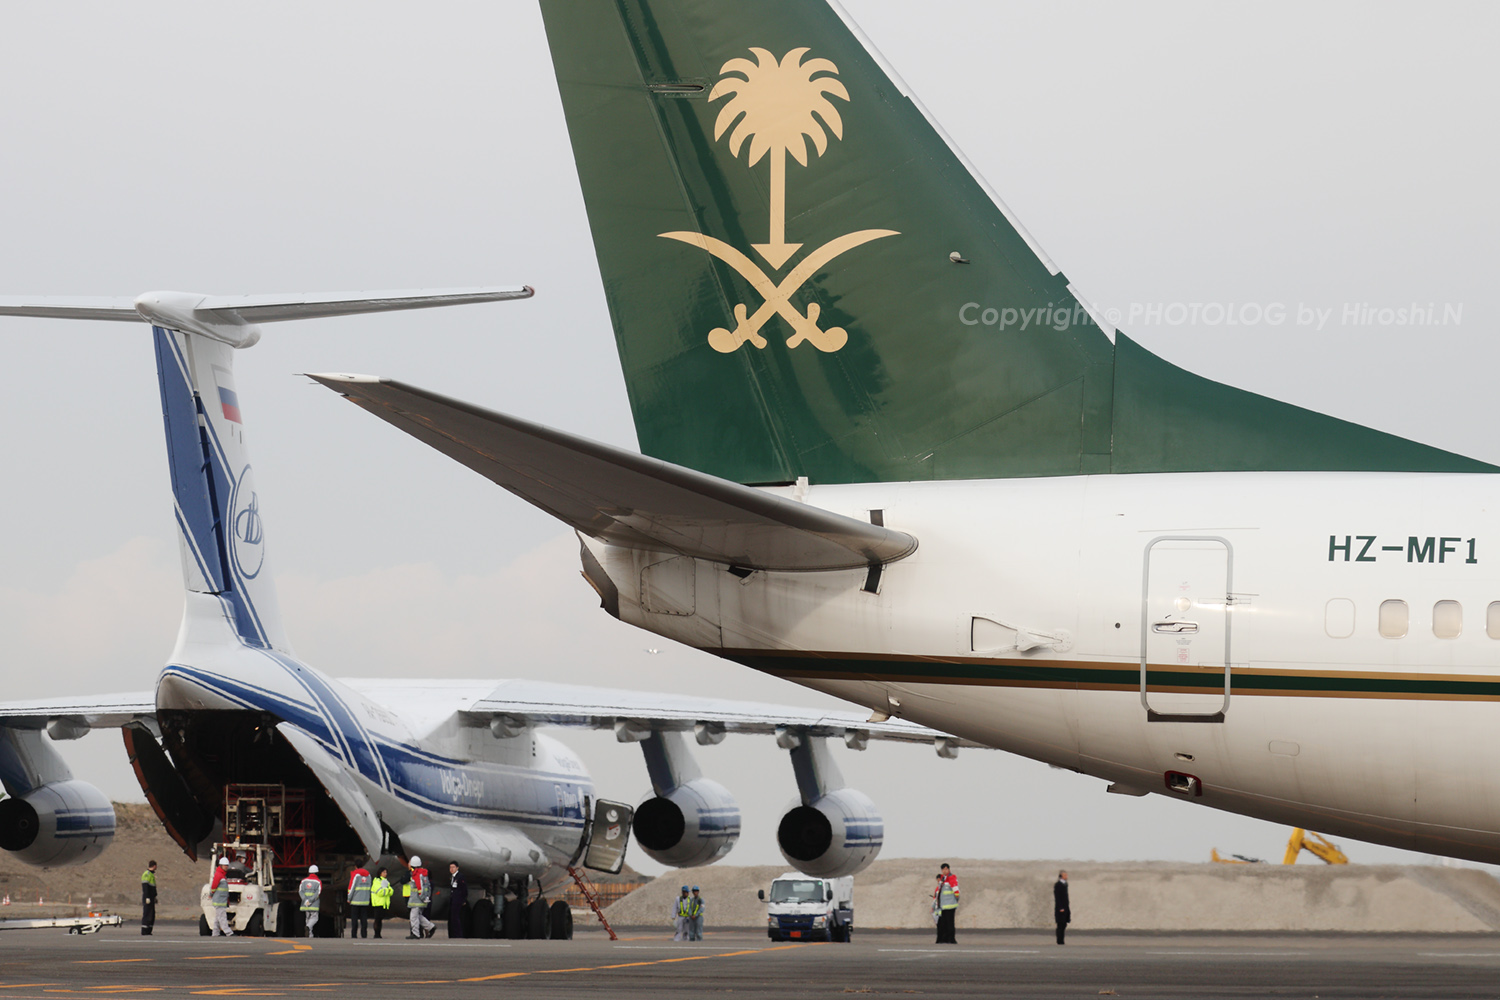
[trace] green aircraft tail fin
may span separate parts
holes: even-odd
[[[913,481],[1132,472],[1267,469],[1494,471],[1487,465],[1193,376],[1163,362],[1122,336],[1112,341],[1052,263],[838,9],[816,0],[540,0],[641,449],[652,456],[742,483]]]

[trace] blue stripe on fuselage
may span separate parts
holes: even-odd
[[[241,680],[181,665],[171,665],[163,673],[183,678],[248,709],[264,711],[305,731],[346,764],[352,763],[339,747],[353,742],[378,754],[389,777],[382,783],[362,766],[360,772],[402,800],[437,815],[467,819],[485,819],[535,825],[583,829],[587,819],[582,809],[583,796],[592,792],[586,776],[446,758],[411,746],[365,737],[358,739],[329,725],[329,719],[316,706]],[[353,715],[323,678],[307,667],[296,670],[289,659],[263,651],[300,679],[314,677],[346,720]],[[557,789],[565,791],[567,802],[558,802]]]

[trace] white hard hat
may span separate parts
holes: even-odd
[[[412,867],[416,867],[421,865],[421,860],[419,856],[413,855],[410,859],[410,863]]]
[[[308,869],[309,874],[314,874],[318,873],[319,869],[316,864],[311,864]]]
[[[226,866],[230,863],[228,857],[221,857],[218,861],[218,866]]]

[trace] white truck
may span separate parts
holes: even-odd
[[[768,899],[764,890],[758,891],[758,898],[767,901],[767,931],[771,941],[804,940],[851,941],[853,926],[853,877],[826,879],[807,876],[797,872],[787,872],[773,881]]]

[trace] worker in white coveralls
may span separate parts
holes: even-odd
[[[214,915],[211,931],[211,936],[234,936],[234,932],[230,929],[227,913],[229,888],[227,868],[230,860],[226,857],[220,857],[210,882],[210,900]]]
[[[318,876],[319,868],[314,864],[309,866],[307,874],[299,884],[298,893],[301,911],[305,914],[305,933],[308,938],[314,936],[314,928],[318,921],[322,883]]]
[[[430,877],[419,856],[413,855],[409,860],[410,878],[407,887],[409,894],[408,902],[410,917],[410,930],[409,938],[420,939],[431,936],[431,932],[435,929],[435,924],[424,916],[424,910],[431,902],[432,893]]]

